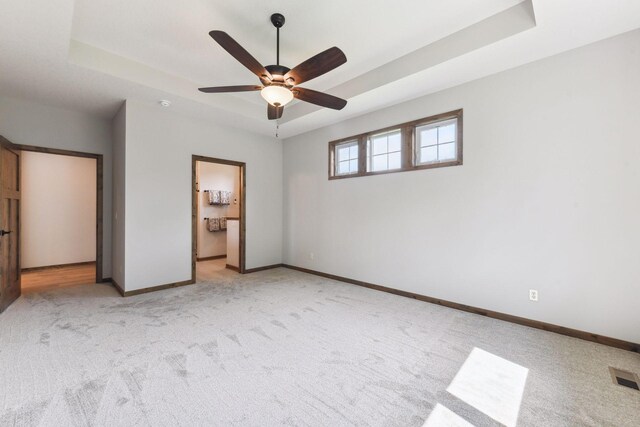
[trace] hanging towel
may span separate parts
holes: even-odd
[[[221,191],[221,204],[225,205],[229,205],[230,204],[231,192],[225,191]]]
[[[207,218],[207,227],[208,231],[213,232],[219,231],[220,229],[220,223],[219,218]]]
[[[206,190],[208,194],[208,203],[211,205],[217,205],[221,204],[221,192],[218,190]]]
[[[227,228],[227,221],[226,217],[221,217],[220,219],[219,217],[219,222],[220,230],[226,230]]]

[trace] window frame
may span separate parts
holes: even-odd
[[[391,130],[383,132],[369,134],[366,139],[366,152],[367,156],[366,163],[366,168],[365,172],[399,171],[403,166],[403,161],[402,156],[404,151],[402,146],[403,136],[402,128],[395,128]],[[381,154],[374,154],[373,138],[383,136],[387,137],[387,150]],[[389,145],[388,138],[390,134],[394,134],[397,132],[400,136],[400,149],[397,151],[389,151]],[[387,169],[375,171],[373,170],[374,166],[374,158],[382,155],[386,156]],[[400,153],[400,167],[391,169],[389,167],[389,156],[394,153]]]
[[[338,171],[338,167],[341,160],[334,158],[333,165],[334,165],[333,174],[335,176],[349,176],[357,174],[359,171],[360,154],[359,143],[358,139],[351,139],[334,144],[333,156],[337,156],[337,151],[344,146],[350,147],[354,146],[358,147],[358,169],[356,172],[352,172],[340,174]],[[355,159],[353,159],[349,156],[348,163]]]
[[[463,109],[459,109],[403,123],[332,141],[328,143],[329,155],[328,176],[329,180],[350,178],[384,174],[463,165]],[[419,156],[417,150],[416,128],[422,126],[456,118],[456,148],[457,158],[449,161],[428,163],[419,163]],[[397,169],[378,171],[367,171],[367,149],[368,139],[372,136],[393,131],[394,130],[401,130],[401,168]],[[336,146],[349,141],[358,141],[358,173],[336,175]]]
[[[456,119],[452,118],[450,119],[444,119],[429,123],[416,125],[414,136],[415,164],[420,166],[425,165],[439,163],[446,163],[450,161],[454,161],[457,157],[457,151],[458,147],[457,140],[458,136],[457,134],[454,141],[440,143],[439,128],[451,125],[454,122],[457,130],[458,123]],[[421,156],[421,148],[436,147],[439,156],[440,145],[456,144],[456,157],[452,160],[450,159],[443,161],[438,160],[430,162],[425,161],[423,163],[420,158]],[[435,144],[425,146],[419,145],[418,129],[423,127],[427,127],[430,129],[437,129],[438,135]]]

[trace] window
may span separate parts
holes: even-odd
[[[453,119],[416,127],[415,131],[416,135],[417,159],[417,164],[426,164],[451,161],[456,159],[456,123],[457,119]]]
[[[329,179],[343,178],[451,166],[462,165],[462,109],[351,137],[329,142]]]
[[[401,130],[397,129],[389,132],[373,135],[368,138],[367,145],[367,171],[375,171],[373,172],[392,170],[401,168]]]
[[[359,149],[357,140],[353,140],[338,144],[335,147],[335,166],[334,175],[346,175],[353,174],[358,172],[358,151]]]

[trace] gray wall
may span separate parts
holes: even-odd
[[[284,147],[284,204],[285,220],[284,257],[285,263],[435,297],[633,341],[640,342],[640,265],[637,246],[640,241],[640,147],[637,122],[640,115],[640,30],[605,41],[286,140]],[[327,147],[328,141],[459,108],[464,108],[464,162],[462,166],[330,181],[327,177]],[[539,290],[539,303],[528,301],[528,289]]]
[[[113,272],[112,276],[115,281],[120,287],[124,287],[125,251],[125,218],[126,172],[125,168],[126,164],[126,104],[124,101],[121,107],[113,119],[112,123],[113,145],[113,209],[112,213],[113,223],[113,231],[112,236],[113,246],[112,250]]]
[[[246,268],[251,268],[282,263],[282,144],[273,137],[262,136],[212,123],[195,120],[176,114],[159,106],[127,101],[126,112],[126,224],[126,251],[124,288],[128,291],[191,279],[192,154],[246,162]]]
[[[43,105],[28,101],[4,97],[0,97],[0,134],[12,142],[18,144],[61,149],[99,154],[103,155],[104,176],[103,235],[103,277],[107,278],[111,276],[112,166],[111,129],[109,121],[99,119],[83,113]]]

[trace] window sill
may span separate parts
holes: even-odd
[[[329,176],[328,180],[337,180],[341,179],[350,178],[370,176],[383,175],[395,173],[407,172],[411,171],[431,169],[454,166],[459,166],[463,165],[463,160],[456,160],[456,161],[436,163],[428,164],[416,165],[412,167],[408,168],[397,169],[384,171],[368,172],[355,174],[345,175]]]

